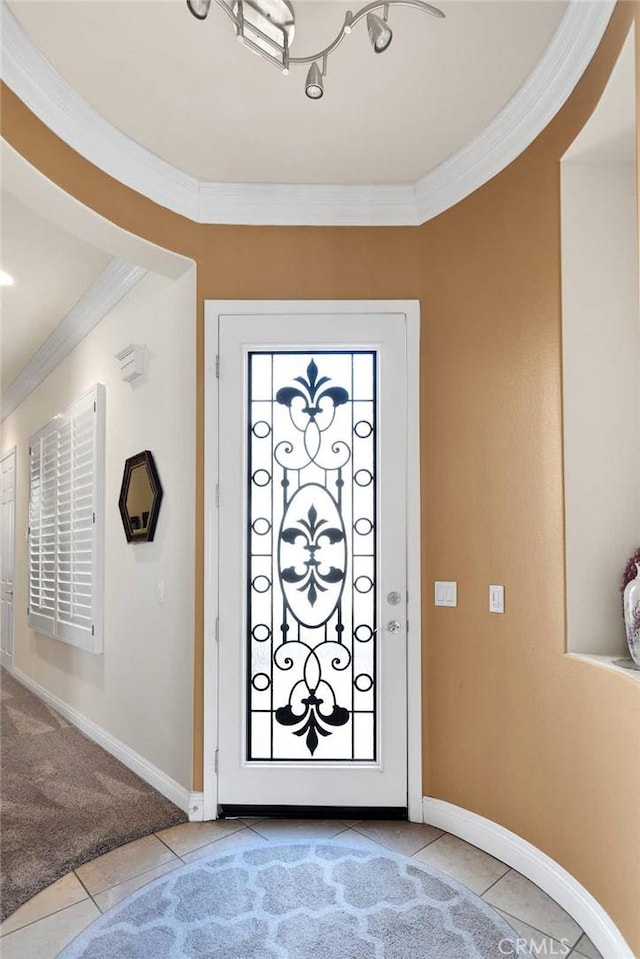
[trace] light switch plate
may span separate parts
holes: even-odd
[[[436,606],[457,607],[457,582],[453,581],[436,581],[434,585],[435,586],[434,595],[434,601]]]
[[[504,585],[489,585],[489,611],[493,613],[504,613]]]

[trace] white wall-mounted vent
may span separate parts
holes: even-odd
[[[116,355],[116,359],[120,362],[121,375],[123,380],[132,384],[141,378],[146,371],[147,365],[147,350],[145,346],[141,345],[131,344]]]

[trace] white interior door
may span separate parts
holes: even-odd
[[[293,310],[275,315],[219,315],[219,463],[218,802],[227,815],[249,807],[314,806],[407,808],[407,337],[405,313],[328,312],[302,313]]]
[[[16,454],[14,448],[0,460],[0,659],[3,666],[11,666],[13,661],[14,609],[15,538],[15,492]]]

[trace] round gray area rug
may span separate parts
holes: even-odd
[[[90,926],[61,953],[59,959],[500,959],[504,956],[532,959],[515,933],[495,910],[456,881],[414,860],[380,851],[324,841],[242,848],[232,853],[196,861],[152,882],[115,906]]]

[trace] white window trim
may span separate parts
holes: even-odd
[[[32,484],[31,471],[31,454],[36,444],[52,433],[59,434],[60,428],[67,417],[73,416],[79,407],[86,407],[93,403],[96,418],[93,439],[94,448],[93,495],[93,511],[95,515],[91,557],[92,591],[92,622],[91,629],[61,621],[58,616],[58,550],[57,541],[55,548],[54,600],[52,616],[46,616],[27,607],[27,625],[38,632],[90,652],[98,654],[103,653],[104,615],[104,484],[105,462],[105,387],[98,383],[91,390],[84,394],[63,412],[58,414],[29,438],[29,514],[31,523]],[[31,552],[28,548],[28,571],[27,596],[31,598]]]

